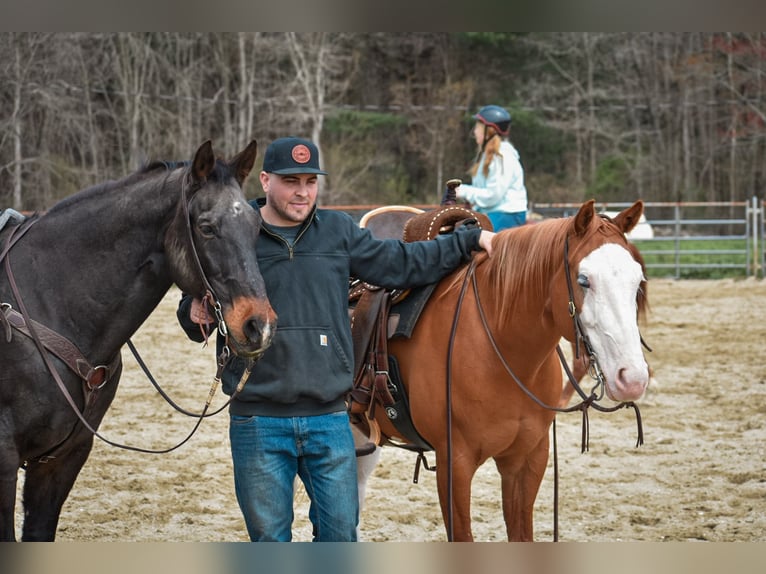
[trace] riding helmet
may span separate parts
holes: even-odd
[[[490,125],[496,129],[500,135],[504,136],[509,133],[511,122],[511,116],[509,112],[503,108],[497,105],[488,105],[481,108],[477,114],[473,116],[476,120],[480,121],[486,125]]]

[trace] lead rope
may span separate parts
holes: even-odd
[[[165,400],[170,405],[178,412],[191,417],[211,417],[216,415],[223,411],[231,402],[244,386],[241,379],[237,389],[222,406],[212,412],[206,413],[196,413],[186,410],[173,401],[170,397],[161,387],[153,376],[134,345],[130,339],[127,344],[144,373],[158,392]],[[222,351],[217,360],[217,369],[214,379],[214,383],[210,390],[210,395],[206,406],[208,406],[212,400],[212,396],[220,383],[223,370],[230,357],[230,351],[228,346],[224,346]],[[249,366],[246,370],[247,377],[249,376],[253,363],[251,358]],[[245,382],[248,378],[244,377]]]
[[[4,261],[7,276],[21,313],[28,326],[31,337],[35,343],[47,368],[70,406],[84,427],[96,437],[111,446],[144,453],[163,454],[173,451],[187,442],[198,429],[203,419],[224,409],[243,388],[256,361],[250,358],[234,392],[226,404],[209,416],[207,412],[220,382],[223,369],[229,358],[228,346],[224,346],[224,351],[219,358],[217,371],[203,409],[200,414],[189,413],[178,407],[160,390],[160,394],[175,408],[188,415],[198,417],[196,424],[184,439],[173,447],[159,450],[141,448],[114,442],[99,434],[86,419],[84,414],[92,403],[93,395],[86,402],[81,412],[50,359],[25,307],[11,270],[9,253],[12,247],[38,219],[34,217],[13,230],[9,235],[5,246],[0,255],[0,261]],[[181,185],[181,200],[183,204],[187,233],[190,243],[190,248],[206,290],[206,298],[213,302],[215,315],[219,322],[219,330],[227,338],[227,328],[222,314],[220,301],[215,297],[214,292],[206,277],[194,244],[186,191],[186,181]],[[132,343],[129,339],[128,344],[142,368],[159,391],[159,388],[135,349]],[[46,455],[40,460],[49,460],[52,456]],[[53,452],[59,449],[62,443],[58,447],[54,447]]]
[[[109,445],[137,452],[157,454],[164,454],[175,450],[187,442],[198,429],[211,403],[216,390],[220,382],[220,377],[225,362],[220,363],[209,393],[208,398],[202,412],[193,428],[185,438],[175,446],[160,450],[148,449],[118,443],[110,440],[100,434],[85,418],[84,411],[88,407],[87,403],[81,412],[65,385],[44,347],[34,326],[29,319],[29,315],[21,297],[10,267],[10,260],[7,256],[5,260],[6,272],[9,278],[9,282],[22,314],[27,322],[28,328],[45,364],[65,398],[83,426],[96,437]],[[250,374],[254,361],[249,359],[247,367],[244,372],[237,388],[237,393],[241,390]],[[50,458],[51,454],[45,457]]]

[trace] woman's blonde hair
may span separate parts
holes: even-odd
[[[496,129],[492,126],[484,124],[485,131],[484,160],[483,166],[480,166],[482,155],[482,150],[479,150],[474,162],[469,171],[473,179],[477,174],[480,167],[482,167],[482,171],[485,177],[488,177],[489,171],[489,166],[496,156],[503,158],[500,152],[500,145],[502,140]]]

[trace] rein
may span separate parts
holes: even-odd
[[[111,441],[99,433],[88,421],[86,417],[90,409],[96,402],[97,392],[110,381],[114,372],[118,370],[121,359],[119,350],[108,364],[92,367],[73,343],[41,324],[31,319],[23,301],[10,266],[9,251],[39,218],[32,218],[13,228],[0,255],[0,261],[4,261],[5,269],[13,293],[19,307],[20,313],[15,312],[9,304],[3,302],[0,320],[6,329],[6,339],[10,341],[10,328],[15,328],[33,340],[47,368],[67,402],[82,424],[90,433],[109,445],[128,450],[154,454],[164,454],[175,450],[190,440],[199,427],[204,418],[220,413],[243,388],[255,363],[254,359],[248,359],[244,372],[233,394],[223,406],[211,413],[207,413],[221,379],[222,372],[231,355],[227,344],[218,359],[218,367],[206,401],[201,413],[191,413],[179,407],[161,389],[141,358],[131,340],[126,342],[142,369],[163,398],[178,411],[189,416],[197,417],[197,422],[187,436],[175,446],[158,450],[141,448]],[[188,183],[184,180],[181,186],[181,195],[190,249],[206,292],[204,300],[212,302],[220,333],[228,339],[228,331],[223,317],[221,305],[203,270],[194,242],[186,190]],[[52,352],[84,381],[85,403],[82,410],[78,407],[50,358]],[[36,461],[44,463],[55,458],[76,430],[76,423],[68,436]]]
[[[581,452],[588,451],[589,431],[588,407],[592,407],[600,412],[612,412],[624,408],[633,408],[636,414],[637,426],[637,447],[643,444],[643,432],[641,415],[638,406],[633,402],[622,402],[613,407],[605,407],[596,402],[602,399],[605,391],[605,379],[598,362],[598,358],[583,328],[576,308],[569,264],[569,241],[567,236],[564,248],[564,265],[569,299],[568,303],[569,313],[573,320],[578,358],[581,341],[589,356],[591,375],[598,381],[587,396],[574,377],[561,350],[560,345],[556,348],[560,361],[570,382],[582,398],[582,402],[571,407],[563,408],[549,405],[542,401],[530,391],[516,375],[503,357],[490,328],[482,305],[476,279],[476,258],[472,259],[466,272],[458,299],[450,337],[447,358],[446,382],[447,404],[447,450],[448,472],[447,480],[448,498],[448,518],[447,522],[448,540],[452,541],[454,536],[452,490],[452,420],[451,413],[452,373],[451,365],[458,321],[469,280],[471,281],[481,322],[498,359],[520,389],[539,406],[547,410],[558,412],[582,411],[583,422]],[[556,435],[556,420],[554,416],[553,423],[554,484],[554,541],[558,541],[558,459]],[[651,350],[641,337],[641,342],[647,349]]]

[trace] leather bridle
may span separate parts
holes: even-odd
[[[24,304],[13,275],[8,255],[11,249],[39,218],[35,217],[26,220],[11,230],[0,256],[0,261],[4,261],[6,273],[20,312],[15,312],[9,303],[2,303],[1,318],[4,326],[12,327],[28,336],[34,341],[47,368],[70,406],[84,427],[95,436],[111,446],[145,453],[162,454],[170,452],[185,444],[197,430],[204,418],[221,412],[242,389],[256,360],[248,359],[245,370],[234,393],[225,404],[213,413],[207,413],[221,379],[221,374],[230,356],[230,348],[225,344],[218,360],[218,367],[207,400],[201,413],[190,413],[175,405],[156,383],[130,340],[128,345],[144,371],[163,397],[177,410],[187,415],[197,417],[197,422],[187,436],[179,443],[166,449],[154,450],[117,443],[102,436],[87,420],[90,409],[95,404],[98,392],[109,382],[121,363],[119,350],[108,364],[92,367],[75,345],[62,336],[31,319]],[[187,176],[181,184],[181,198],[190,250],[205,291],[204,301],[212,303],[219,330],[228,342],[228,331],[223,317],[221,304],[207,278],[198,255],[192,231],[187,190]],[[79,409],[52,362],[49,351],[62,359],[84,382],[85,404],[83,410]],[[76,423],[67,437],[45,454],[36,458],[35,462],[46,462],[56,457],[76,430]],[[75,355],[75,360],[68,360],[67,354]],[[68,353],[61,353],[60,348],[66,348]]]
[[[515,374],[502,355],[489,326],[481,301],[475,273],[477,259],[473,257],[466,271],[457,304],[449,341],[446,376],[447,410],[447,453],[448,471],[447,484],[448,496],[447,529],[449,542],[454,538],[452,495],[452,426],[451,409],[452,375],[451,366],[457,326],[463,300],[470,280],[475,296],[477,308],[482,324],[496,355],[507,372],[523,392],[538,405],[545,409],[557,412],[582,411],[582,436],[581,453],[589,449],[589,428],[588,407],[603,412],[613,412],[623,408],[634,408],[637,422],[637,447],[643,444],[643,434],[642,421],[638,405],[633,402],[621,402],[612,407],[605,407],[597,402],[604,398],[605,380],[599,364],[597,355],[584,331],[576,306],[569,263],[569,239],[567,235],[564,246],[564,268],[568,291],[568,306],[569,314],[573,321],[577,354],[581,343],[585,349],[590,361],[590,372],[597,382],[589,394],[585,393],[571,372],[559,344],[556,349],[568,379],[583,400],[578,404],[565,408],[549,405],[538,398]],[[558,541],[558,464],[556,434],[556,420],[554,416],[553,423],[554,486],[554,541]],[[651,350],[641,337],[642,344],[650,351]]]

